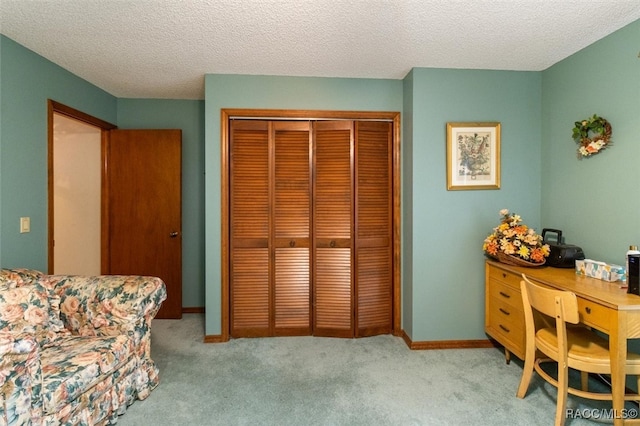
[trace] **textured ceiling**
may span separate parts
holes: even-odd
[[[543,70],[603,37],[640,18],[640,0],[0,0],[0,32],[12,39],[117,97],[144,98],[198,99],[204,98],[204,75],[212,73],[401,79],[414,67],[520,70]]]

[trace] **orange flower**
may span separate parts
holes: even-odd
[[[517,234],[524,234],[527,232],[528,228],[526,225],[519,225],[514,228],[514,232]]]
[[[543,262],[545,260],[545,256],[543,252],[540,248],[535,248],[531,253],[531,259],[536,262],[539,263]]]
[[[485,251],[491,255],[495,256],[498,252],[498,245],[495,241],[491,241],[493,242],[488,243],[485,248]]]

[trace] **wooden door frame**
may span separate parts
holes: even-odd
[[[400,151],[400,112],[299,110],[243,109],[227,109],[221,109],[221,173],[221,274],[221,336],[220,341],[228,341],[230,337],[230,256],[229,177],[230,168],[229,149],[230,137],[229,130],[230,120],[234,118],[251,119],[324,120],[370,120],[389,121],[393,122],[392,160],[393,186],[393,279],[392,288],[393,298],[392,333],[396,336],[402,336],[401,321],[401,204],[400,194],[401,190],[400,167],[401,162]]]
[[[108,242],[108,231],[109,227],[108,218],[108,192],[106,175],[107,173],[107,157],[108,131],[117,128],[117,126],[65,105],[50,99],[47,100],[48,117],[48,157],[47,161],[48,167],[48,273],[53,273],[54,265],[54,207],[53,203],[54,187],[54,160],[53,156],[54,142],[54,114],[60,114],[96,127],[100,128],[101,132],[101,246],[101,273],[105,273],[108,266],[108,255],[109,251]]]

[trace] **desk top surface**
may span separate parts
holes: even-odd
[[[554,288],[572,291],[578,296],[602,305],[618,310],[640,310],[640,296],[632,294],[627,294],[627,287],[621,287],[622,282],[609,282],[576,274],[574,268],[556,268],[547,266],[537,267],[521,267],[509,265],[495,261],[487,260],[487,263],[499,268],[521,275],[523,272],[528,278]]]

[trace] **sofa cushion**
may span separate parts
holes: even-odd
[[[41,352],[41,357],[43,381],[43,409],[45,413],[55,413],[103,380],[133,356],[133,346],[127,334],[108,337],[64,336],[58,339]],[[92,397],[96,397],[110,387],[104,385],[101,392],[92,392]]]
[[[5,281],[0,283],[0,331],[34,334],[40,344],[45,344],[56,338],[57,334],[65,331],[60,316],[60,298],[38,282],[16,286],[14,282]]]

